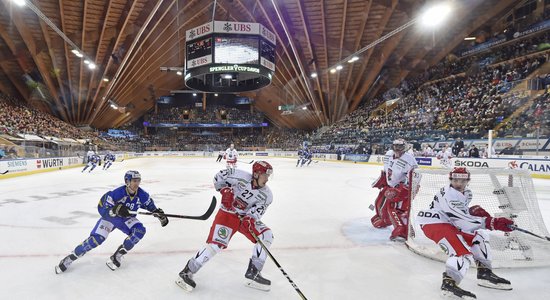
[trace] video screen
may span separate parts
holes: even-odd
[[[213,54],[212,53],[212,39],[213,38],[209,37],[204,39],[195,41],[187,44],[187,60],[190,60],[209,55]]]
[[[258,41],[258,37],[215,37],[215,54],[214,63],[240,64],[259,64]]]

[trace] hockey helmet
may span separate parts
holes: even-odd
[[[125,173],[124,178],[125,183],[127,184],[133,179],[140,179],[141,182],[141,174],[137,171],[133,170],[130,170]]]
[[[449,174],[449,178],[450,180],[455,179],[465,179],[468,181],[470,181],[470,173],[466,168],[462,167],[455,167]]]
[[[271,165],[268,162],[264,161],[257,161],[253,163],[252,169],[253,173],[263,174],[267,174],[268,176],[272,175],[273,171],[273,169]]]

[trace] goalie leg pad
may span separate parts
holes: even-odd
[[[386,175],[384,171],[382,170],[379,178],[373,182],[372,187],[375,188],[382,189],[388,186],[387,181]]]
[[[376,214],[372,219],[371,217],[371,222],[375,228],[383,228],[388,226],[392,224],[389,216],[387,212],[387,207],[390,203],[385,196],[385,187],[379,193],[375,201],[375,208]]]

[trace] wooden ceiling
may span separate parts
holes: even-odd
[[[17,96],[73,124],[89,124],[97,128],[115,127],[136,119],[152,108],[157,97],[169,94],[171,90],[184,89],[183,78],[175,73],[159,71],[161,66],[183,66],[186,30],[212,20],[213,0],[32,0],[33,4],[76,44],[98,67],[90,71],[83,60],[71,53],[72,48],[28,7],[19,7],[10,0],[0,0],[0,91]],[[412,72],[437,63],[462,42],[463,38],[483,25],[508,12],[518,0],[455,0],[451,19],[436,31],[422,32],[415,24],[361,54],[355,63],[343,63],[343,69],[333,74],[328,71],[331,66],[413,19],[425,5],[427,1],[406,0],[217,0],[214,19],[261,23],[277,34],[276,73],[270,86],[259,91],[245,94],[254,98],[256,107],[267,115],[279,127],[314,128],[337,121],[378,92],[395,85]],[[281,115],[278,105],[310,103],[308,110],[301,110],[289,115]],[[109,106],[109,99],[128,109],[124,111],[114,110]],[[309,78],[314,71],[320,75],[316,78]]]

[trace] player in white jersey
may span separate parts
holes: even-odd
[[[90,151],[87,151],[86,158],[86,163],[88,163],[95,154],[96,153],[92,150],[88,150]]]
[[[373,187],[381,189],[375,201],[376,214],[370,219],[375,228],[383,228],[393,224],[394,229],[391,234],[390,239],[402,241],[406,240],[407,232],[408,216],[410,205],[409,191],[410,187],[409,178],[409,174],[413,169],[418,167],[416,160],[413,156],[405,152],[406,146],[406,142],[402,139],[396,139],[392,145],[392,149],[387,152],[384,158],[384,169],[380,177],[373,183]]]
[[[453,157],[452,151],[451,148],[446,145],[445,145],[443,149],[437,153],[437,159],[439,159],[441,164],[444,168],[451,168],[452,166],[451,158]]]
[[[273,241],[272,230],[259,220],[273,200],[272,192],[266,184],[273,171],[272,165],[264,161],[256,161],[252,167],[252,174],[242,170],[221,170],[214,178],[214,188],[222,194],[222,204],[212,224],[207,241],[207,245],[188,261],[186,266],[179,274],[176,284],[190,293],[196,286],[193,276],[206,262],[223,249],[227,248],[232,236],[238,231],[255,244],[245,276],[247,286],[266,291],[270,289],[271,281],[261,276],[261,271],[266,259],[266,252],[256,241],[250,230],[260,239],[265,246],[269,248]]]
[[[225,151],[224,159],[226,159],[227,167],[227,169],[233,169],[233,171],[236,167],[238,157],[238,153],[236,149],[234,149],[234,144],[231,144],[229,148]]]
[[[465,299],[477,299],[473,293],[461,289],[458,285],[464,277],[471,263],[476,262],[478,285],[490,288],[506,290],[512,289],[509,281],[494,274],[491,269],[491,249],[489,244],[488,235],[483,229],[509,232],[513,230],[509,227],[515,223],[509,218],[494,218],[481,207],[477,205],[469,207],[473,194],[467,187],[470,177],[469,171],[462,167],[456,167],[449,174],[450,184],[441,188],[428,209],[420,211],[416,217],[417,222],[421,227],[425,235],[439,245],[449,256],[446,262],[446,270],[443,274],[443,282],[441,287],[443,295]]]

